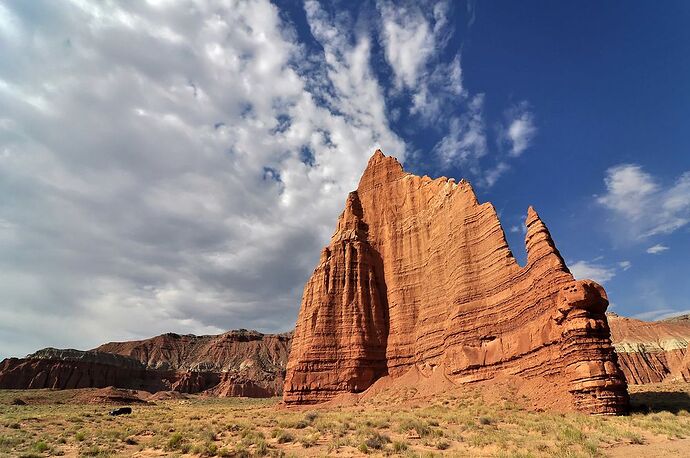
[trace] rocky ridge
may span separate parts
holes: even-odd
[[[632,384],[641,384],[680,380],[690,382],[690,353],[687,348],[690,341],[690,322],[687,315],[661,321],[649,322],[623,317],[609,312],[608,317],[611,329],[612,339],[618,356],[619,364],[628,382]]]
[[[202,336],[167,334],[139,341],[107,343],[91,351],[44,349],[23,358],[10,358],[0,362],[0,388],[24,389],[45,388],[61,389],[114,387],[152,392],[173,391],[184,393],[204,393],[216,396],[270,397],[281,394],[287,357],[291,338],[290,334],[262,334],[254,331],[238,330],[215,336]]]

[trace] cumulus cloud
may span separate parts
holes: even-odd
[[[656,178],[644,170],[639,164],[620,164],[608,169],[604,181],[606,188],[606,193],[596,197],[596,202],[611,211],[614,221],[619,223],[617,228],[631,238],[639,240],[655,235],[669,234],[687,225],[690,220],[690,172],[683,173],[673,184],[665,186]]]
[[[407,111],[438,139],[429,155],[436,169],[458,167],[482,185],[491,186],[510,168],[507,155],[491,159],[484,110],[484,94],[469,94],[462,85],[461,55],[446,52],[453,27],[448,18],[450,2],[440,2],[425,10],[410,2],[403,7],[381,0],[375,9],[379,32],[362,26],[346,11],[331,12],[328,5],[309,0],[303,4],[309,31],[293,29],[288,16],[268,0],[103,3],[97,2],[11,2],[0,5],[0,194],[0,287],[0,356],[24,354],[43,346],[91,347],[107,340],[141,338],[163,332],[217,333],[237,326],[277,332],[292,328],[303,288],[349,191],[353,190],[371,152],[379,147],[405,161],[410,147],[391,128],[389,119]],[[380,48],[392,71],[392,84],[371,66]]]
[[[580,260],[573,263],[569,264],[569,268],[574,277],[579,280],[586,279],[591,279],[603,285],[610,280],[616,275],[616,269],[596,262]]]
[[[2,6],[0,53],[0,193],[6,197],[0,205],[0,290],[0,339],[3,356],[24,354],[42,345],[92,347],[105,340],[139,338],[166,331],[213,333],[240,326],[276,332],[292,328],[304,283],[328,237],[348,191],[354,188],[367,159],[376,146],[404,160],[406,144],[389,128],[382,91],[369,66],[371,43],[367,36],[352,36],[346,27],[321,12],[319,5],[308,1],[305,8],[312,33],[321,45],[322,55],[309,55],[271,2],[260,1],[133,3],[48,2],[38,8],[22,1]]]
[[[658,254],[663,252],[669,249],[669,247],[661,244],[657,244],[649,248],[645,251],[649,254]]]

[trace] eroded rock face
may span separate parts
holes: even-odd
[[[240,329],[216,336],[202,336],[167,334],[139,341],[107,343],[91,351],[44,349],[20,359],[12,358],[0,362],[0,388],[26,389],[43,388],[67,389],[115,387],[153,392],[172,391],[183,393],[205,393],[217,396],[269,397],[281,395],[291,334],[270,335]]]
[[[428,377],[439,371],[454,384],[482,382],[503,375],[535,381],[542,393],[551,393],[561,405],[589,413],[620,414],[628,408],[627,388],[612,347],[605,312],[608,302],[604,288],[591,281],[575,281],[553,243],[548,230],[532,207],[528,210],[526,240],[528,264],[521,268],[512,255],[492,204],[479,204],[469,183],[442,178],[434,180],[405,173],[397,160],[378,151],[372,157],[356,191],[350,194],[333,236],[305,288],[287,369],[284,396],[286,404],[307,404],[325,401],[339,394],[363,392],[380,377],[398,378],[413,369]]]
[[[655,383],[667,381],[683,381],[690,382],[690,353],[687,348],[690,341],[690,320],[685,316],[662,321],[648,322],[619,316],[615,314],[609,314],[608,319],[615,348],[618,355],[619,364],[629,384],[638,384]]]

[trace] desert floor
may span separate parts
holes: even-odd
[[[470,390],[431,398],[394,402],[388,399],[376,399],[349,406],[332,406],[302,410],[287,409],[279,405],[279,399],[256,399],[190,397],[135,404],[131,415],[112,417],[107,414],[113,406],[99,403],[98,390],[32,391],[0,390],[0,456],[220,456],[359,456],[366,455],[435,456],[492,456],[503,457],[556,456],[560,457],[599,456],[630,457],[641,456],[690,456],[690,383],[630,387],[634,412],[626,417],[595,417],[572,413],[531,412],[521,406],[523,400],[508,392],[488,399],[480,392]],[[27,405],[15,405],[20,399]]]

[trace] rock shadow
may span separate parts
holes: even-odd
[[[670,412],[675,414],[682,410],[690,412],[690,395],[685,392],[663,391],[651,391],[647,392],[630,393],[631,405],[631,413],[643,413]]]

